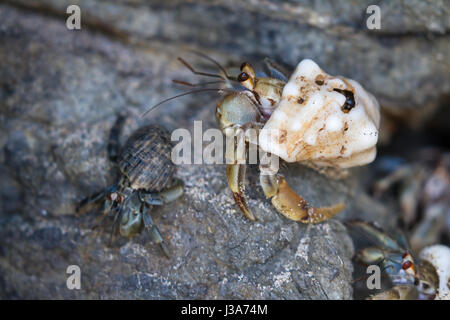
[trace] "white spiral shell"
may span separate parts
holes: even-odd
[[[307,59],[300,62],[296,69],[284,87],[281,100],[262,130],[259,136],[259,145],[265,151],[276,155],[288,162],[313,161],[318,165],[345,168],[362,165],[372,162],[376,155],[376,147],[380,117],[379,104],[373,95],[369,93],[356,81],[338,76],[331,76],[326,73],[312,60]],[[349,110],[343,109],[346,99],[343,90],[351,91],[354,104]]]

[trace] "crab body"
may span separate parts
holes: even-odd
[[[312,60],[302,60],[288,82],[270,77],[256,77],[254,70],[247,62],[241,66],[241,73],[237,79],[246,90],[229,93],[217,104],[216,117],[219,128],[228,136],[235,135],[238,129],[254,129],[258,131],[257,139],[250,140],[246,135],[247,142],[258,145],[263,154],[262,158],[275,155],[288,162],[312,161],[315,165],[345,168],[366,164],[374,160],[380,118],[378,101],[355,81],[341,77],[334,77],[325,73]],[[278,212],[290,219],[306,223],[317,223],[332,217],[344,208],[344,204],[340,203],[330,207],[314,208],[291,189],[283,177],[278,173],[278,169],[266,164],[260,164],[260,182],[267,198],[271,198],[272,203]],[[248,206],[244,194],[245,164],[237,163],[227,164],[227,175],[229,186],[237,203],[244,214],[251,220],[256,219]]]
[[[162,237],[150,214],[153,205],[163,205],[183,195],[183,183],[175,178],[176,168],[171,159],[172,144],[169,133],[165,130],[158,126],[150,125],[141,128],[131,135],[125,144],[118,158],[118,164],[120,175],[118,182],[114,184],[98,195],[88,199],[85,203],[105,198],[102,220],[111,213],[114,213],[113,234],[118,223],[119,233],[125,237],[131,237],[145,229],[149,230],[154,241],[160,244],[165,254],[169,257],[169,250]]]

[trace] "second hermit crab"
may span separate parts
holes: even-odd
[[[370,299],[377,300],[407,300],[416,299],[420,300],[433,299],[450,300],[450,247],[443,245],[433,245],[421,250],[418,256],[414,256],[405,237],[400,233],[394,236],[391,236],[378,227],[371,223],[360,221],[351,221],[346,224],[351,228],[359,231],[365,236],[373,242],[373,245],[361,249],[356,256],[356,260],[360,263],[366,266],[370,266],[378,265],[388,277],[392,285],[390,289],[371,296]]]
[[[326,73],[314,62],[308,59],[301,61],[288,80],[282,71],[270,65],[268,75],[260,78],[248,63],[243,63],[238,76],[233,78],[219,65],[222,71],[219,76],[196,71],[182,59],[178,59],[196,74],[220,77],[227,83],[237,82],[241,88],[225,89],[226,95],[217,103],[216,115],[218,126],[226,136],[233,136],[240,130],[255,129],[258,133],[254,139],[244,134],[247,143],[257,145],[262,152],[262,159],[271,156],[278,157],[287,162],[300,162],[318,167],[346,168],[368,164],[375,159],[380,118],[379,105],[373,95],[369,93],[356,81],[340,76],[332,76]],[[260,172],[260,183],[265,194],[279,213],[292,220],[307,223],[317,223],[329,219],[345,207],[342,203],[327,207],[316,208],[291,189],[282,175],[278,173],[278,169],[261,162],[259,166]],[[237,204],[246,217],[252,220],[256,219],[248,205],[244,192],[246,164],[235,162],[226,165],[228,183]],[[282,75],[278,79],[273,74]],[[205,57],[214,62],[211,58]]]
[[[171,159],[172,144],[169,133],[160,126],[151,125],[140,128],[130,136],[120,152],[111,148],[110,153],[118,157],[118,165],[120,172],[120,177],[118,181],[99,194],[84,200],[81,205],[98,200],[104,199],[103,219],[110,214],[114,215],[112,236],[118,224],[120,234],[125,237],[130,237],[139,233],[144,229],[150,232],[154,241],[159,244],[166,256],[170,256],[168,248],[150,214],[152,207],[164,205],[176,199],[182,195],[184,190],[183,182],[174,177],[176,168]],[[120,117],[117,122],[120,123]]]

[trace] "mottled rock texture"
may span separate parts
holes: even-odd
[[[388,207],[376,202],[367,195],[364,175],[370,168],[353,169],[344,180],[332,180],[309,169],[295,165],[282,169],[293,188],[315,205],[328,205],[344,200],[348,206],[337,218],[316,226],[308,226],[289,221],[277,213],[263,195],[255,168],[249,169],[247,195],[259,222],[251,223],[238,212],[226,183],[225,167],[218,165],[182,165],[177,173],[186,183],[186,194],[178,201],[152,212],[172,252],[172,259],[166,259],[145,233],[129,241],[118,238],[108,247],[108,231],[99,237],[91,229],[100,210],[96,208],[78,218],[74,212],[77,201],[114,183],[117,176],[116,167],[108,160],[106,148],[109,132],[119,111],[128,115],[122,141],[134,130],[144,123],[159,123],[171,130],[182,127],[193,131],[193,120],[203,120],[203,130],[215,127],[214,113],[218,95],[210,94],[188,96],[165,104],[143,119],[139,116],[149,105],[187,89],[171,83],[172,78],[199,81],[175,59],[180,55],[204,69],[211,68],[203,59],[189,53],[189,49],[201,50],[227,66],[239,66],[243,60],[256,62],[267,56],[291,69],[303,58],[312,58],[330,74],[341,74],[358,80],[378,97],[382,105],[397,110],[427,110],[436,107],[450,91],[449,64],[449,1],[379,2],[382,12],[382,30],[372,31],[365,28],[366,10],[371,1],[294,1],[283,4],[273,1],[255,0],[244,3],[240,1],[33,1],[3,1],[0,5],[0,241],[0,298],[116,298],[169,299],[173,298],[210,299],[351,299],[353,245],[341,221],[358,217],[391,227],[395,222]],[[82,8],[82,30],[70,31],[65,27],[66,7],[75,2]],[[66,268],[71,264],[80,265],[82,290],[68,290]]]

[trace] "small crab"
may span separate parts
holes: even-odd
[[[387,274],[392,284],[392,288],[378,294],[371,296],[370,299],[377,300],[403,300],[418,299],[422,300],[429,299],[450,299],[449,285],[450,275],[450,248],[442,245],[436,245],[428,247],[421,251],[418,258],[414,258],[405,238],[401,234],[395,238],[391,237],[379,228],[370,223],[362,221],[353,221],[348,224],[360,230],[373,241],[376,245],[364,248],[358,252],[355,258],[359,262],[365,265],[379,265],[383,271]]]
[[[342,77],[329,76],[312,61],[308,59],[301,61],[289,80],[275,78],[276,73],[279,77],[284,73],[274,64],[266,65],[271,76],[259,78],[249,63],[243,63],[240,69],[241,73],[234,79],[219,64],[210,58],[205,57],[218,65],[222,71],[221,75],[213,75],[195,70],[181,58],[178,59],[195,74],[220,77],[229,85],[232,81],[238,82],[244,90],[222,90],[227,93],[217,104],[216,115],[218,126],[227,137],[236,136],[236,132],[253,129],[257,132],[256,139],[252,139],[245,135],[246,142],[258,146],[262,152],[261,160],[270,157],[278,157],[287,162],[301,162],[320,167],[348,168],[369,163],[375,159],[380,117],[378,101],[356,81]],[[279,213],[292,220],[304,223],[319,223],[332,217],[345,208],[344,202],[328,207],[315,208],[292,189],[278,170],[264,161],[260,161],[260,183],[265,194]],[[247,218],[253,221],[257,220],[249,207],[244,193],[246,164],[236,161],[227,164],[226,171],[228,182],[236,203]],[[215,89],[204,89],[197,92]],[[181,81],[176,82],[191,85]]]
[[[169,250],[151,216],[150,211],[154,205],[159,206],[164,205],[176,199],[182,195],[184,189],[182,181],[174,178],[176,168],[171,159],[172,144],[169,133],[164,129],[155,125],[141,127],[131,135],[125,144],[121,153],[113,151],[116,144],[110,143],[110,157],[118,157],[118,166],[121,174],[118,182],[99,193],[82,201],[80,207],[101,199],[105,199],[102,220],[111,213],[115,213],[111,237],[119,223],[119,233],[125,237],[131,237],[145,229],[150,231],[154,242],[159,243],[166,256],[170,257]],[[112,137],[118,134],[112,129]]]

